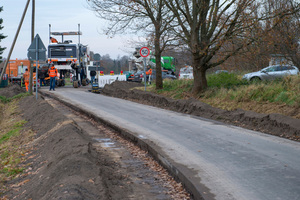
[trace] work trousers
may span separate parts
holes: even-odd
[[[29,83],[30,82],[25,82],[26,91],[28,91]]]
[[[57,77],[50,77],[50,91],[51,89],[55,90],[55,78]]]

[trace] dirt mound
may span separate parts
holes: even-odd
[[[146,92],[131,88],[138,87],[135,83],[117,81],[104,87],[102,93],[106,95],[126,99],[131,100],[150,105],[179,112],[216,120],[221,121],[250,129],[255,130],[274,135],[300,141],[300,120],[282,115],[278,114],[261,114],[250,111],[247,111],[240,109],[232,111],[228,111],[216,108],[192,98],[185,100],[175,100],[149,92]]]
[[[128,181],[126,177],[118,173],[119,166],[106,155],[105,151],[97,151],[91,144],[92,141],[77,127],[73,120],[65,119],[62,114],[52,107],[41,98],[36,101],[35,96],[30,96],[22,99],[20,105],[25,120],[28,121],[27,126],[32,127],[38,132],[37,137],[31,144],[34,149],[29,157],[25,175],[14,180],[13,190],[11,190],[5,195],[12,199],[88,199],[92,200],[105,199],[120,199],[127,198],[132,190],[126,182]]]
[[[19,94],[22,93],[26,92],[27,91],[23,88],[19,86],[21,85],[15,84],[11,84],[9,85],[7,86],[9,87],[1,88],[0,89],[0,96],[3,96],[7,98],[10,98]]]

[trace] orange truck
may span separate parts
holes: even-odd
[[[8,80],[13,83],[16,83],[22,85],[24,81],[22,79],[26,69],[28,68],[29,72],[30,70],[30,61],[28,60],[21,60],[15,59],[17,60],[10,60],[7,66],[6,70],[6,74],[8,74]],[[33,71],[33,79],[34,85],[36,82],[36,74],[35,69],[36,65],[37,64],[33,63],[34,70]],[[49,85],[50,79],[47,73],[45,79],[47,85]],[[43,64],[42,67],[44,70],[48,71],[48,64]],[[38,68],[40,68],[40,65],[38,65]]]
[[[15,59],[17,60],[9,60],[9,61],[8,65],[7,63],[6,74],[8,74],[8,78],[10,82],[15,83],[21,84],[21,82],[23,75],[25,72],[25,71],[27,67],[30,71],[30,61],[28,60],[21,60]]]

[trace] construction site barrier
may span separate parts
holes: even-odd
[[[105,76],[100,76],[99,79],[98,83],[99,87],[99,88],[103,88],[106,84],[110,84],[117,80],[120,81],[126,81],[126,75],[103,75]]]

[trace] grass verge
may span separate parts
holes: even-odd
[[[208,86],[205,92],[198,96],[194,97],[195,98],[210,105],[227,110],[231,110],[239,108],[246,110],[250,110],[261,113],[278,113],[298,118],[300,118],[300,114],[295,114],[295,111],[300,110],[300,76],[289,76],[279,80],[264,82],[266,81],[255,82],[251,83],[246,81],[239,75],[231,73],[230,74],[222,73],[220,74],[212,74],[207,76]],[[164,80],[164,89],[155,91],[155,84],[148,87],[150,91],[154,91],[159,94],[175,99],[186,99],[193,97],[191,93],[193,85],[193,80],[186,80],[183,79],[179,80]]]
[[[28,95],[21,94],[10,98],[1,98],[0,105],[2,112],[0,112],[0,116],[3,120],[0,121],[0,159],[1,157],[0,166],[0,196],[6,191],[8,187],[7,182],[17,177],[22,173],[25,168],[21,163],[26,159],[25,155],[27,155],[30,150],[24,147],[33,139],[34,133],[23,126],[27,123],[25,120],[23,120],[20,114],[19,107],[19,101],[23,99],[21,98]]]

